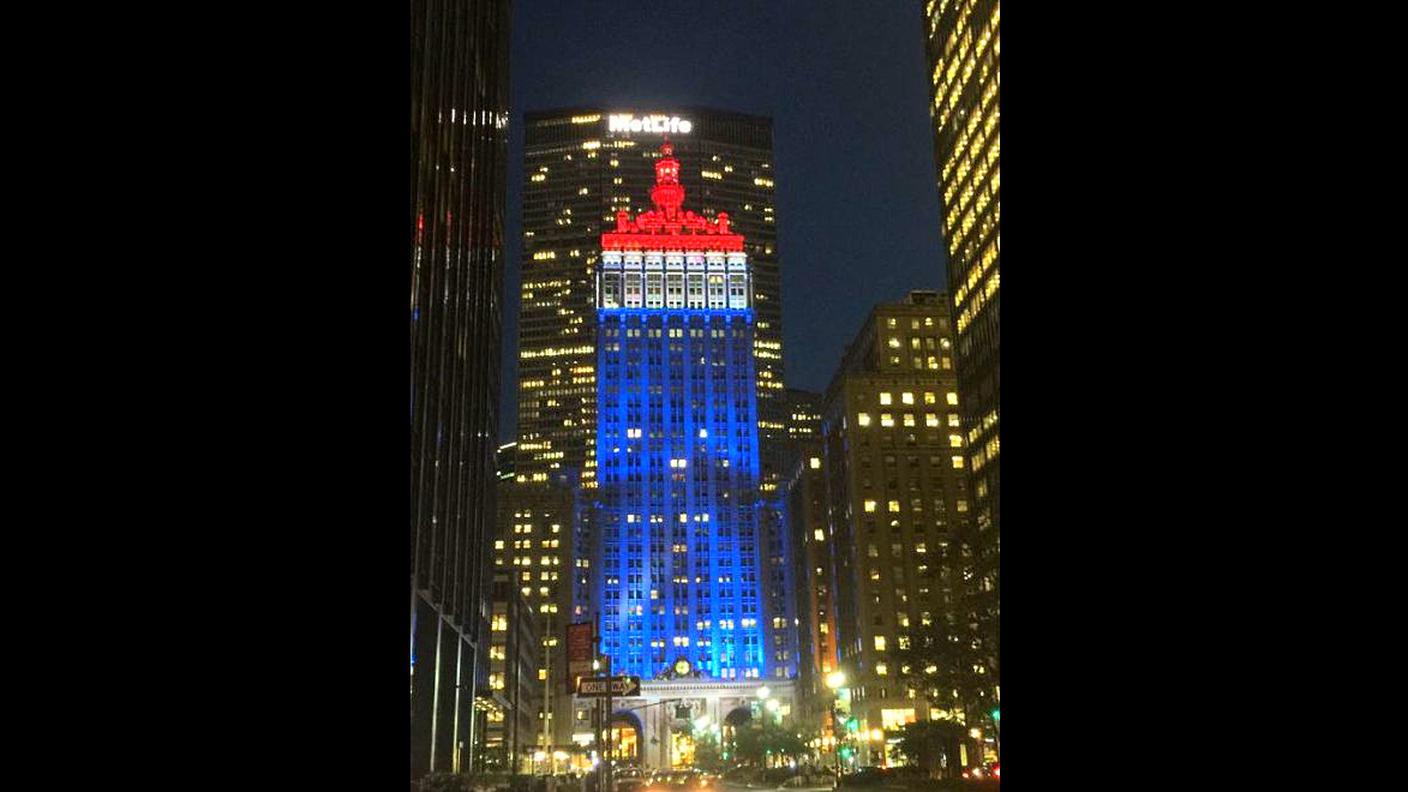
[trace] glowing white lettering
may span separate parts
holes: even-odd
[[[626,114],[615,114],[609,116],[609,132],[646,132],[662,134],[689,134],[692,130],[692,121],[675,116],[669,116],[656,114],[640,118]]]

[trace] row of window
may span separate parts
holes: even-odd
[[[659,273],[628,273],[602,272],[601,277],[601,299],[598,306],[605,309],[632,308],[745,309],[749,307],[748,293],[749,289],[747,273],[709,274],[695,273]]]

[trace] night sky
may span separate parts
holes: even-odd
[[[521,244],[522,120],[525,111],[575,106],[622,105],[667,111],[690,104],[768,116],[774,120],[777,224],[783,276],[784,360],[787,386],[823,391],[845,349],[874,303],[896,300],[911,288],[943,289],[945,277],[923,48],[922,0],[847,1],[807,0],[709,0],[693,3],[599,0],[514,0],[505,301],[502,439],[516,440],[516,359],[519,263]],[[642,198],[650,185],[635,186]]]

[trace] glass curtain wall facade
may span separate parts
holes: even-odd
[[[495,0],[411,0],[410,200],[407,217],[409,281],[410,399],[410,757],[412,780],[428,772],[469,770],[476,736],[486,717],[475,715],[475,697],[487,680],[487,545],[492,534],[500,354],[503,211],[505,184],[509,2]]]

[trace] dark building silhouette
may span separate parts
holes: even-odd
[[[817,404],[818,423],[816,436],[794,441],[791,473],[786,482],[787,511],[791,541],[793,579],[798,583],[793,588],[797,649],[796,695],[800,722],[824,724],[826,737],[834,739],[834,725],[830,723],[832,692],[825,684],[826,676],[837,669],[836,638],[832,550],[834,544],[830,535],[824,447],[820,436],[819,415],[821,407]],[[834,743],[828,741],[823,749],[829,753]]]
[[[476,717],[475,698],[487,679],[488,601],[487,597],[488,545],[492,535],[500,359],[503,206],[505,193],[509,2],[499,0],[411,0],[411,54],[410,183],[407,232],[410,293],[410,592],[410,764],[412,781],[430,771],[468,771],[482,717]]]
[[[572,737],[571,699],[566,682],[567,658],[561,639],[568,623],[589,619],[588,569],[581,566],[585,544],[581,540],[582,522],[576,519],[578,487],[565,473],[557,472],[547,481],[500,480],[498,487],[498,523],[493,554],[495,571],[507,573],[528,607],[513,617],[532,619],[537,645],[520,649],[525,661],[531,664],[547,693],[532,704],[535,733],[520,738],[520,750],[551,752],[555,746],[570,744]],[[546,746],[543,740],[543,720],[549,725]],[[521,628],[511,620],[507,628],[516,631]]]
[[[483,707],[487,720],[482,749],[475,758],[477,770],[519,773],[531,773],[533,769],[532,757],[538,740],[543,683],[538,678],[540,650],[539,621],[515,578],[516,574],[508,570],[496,570],[493,576],[491,599],[492,603],[488,690]]]

